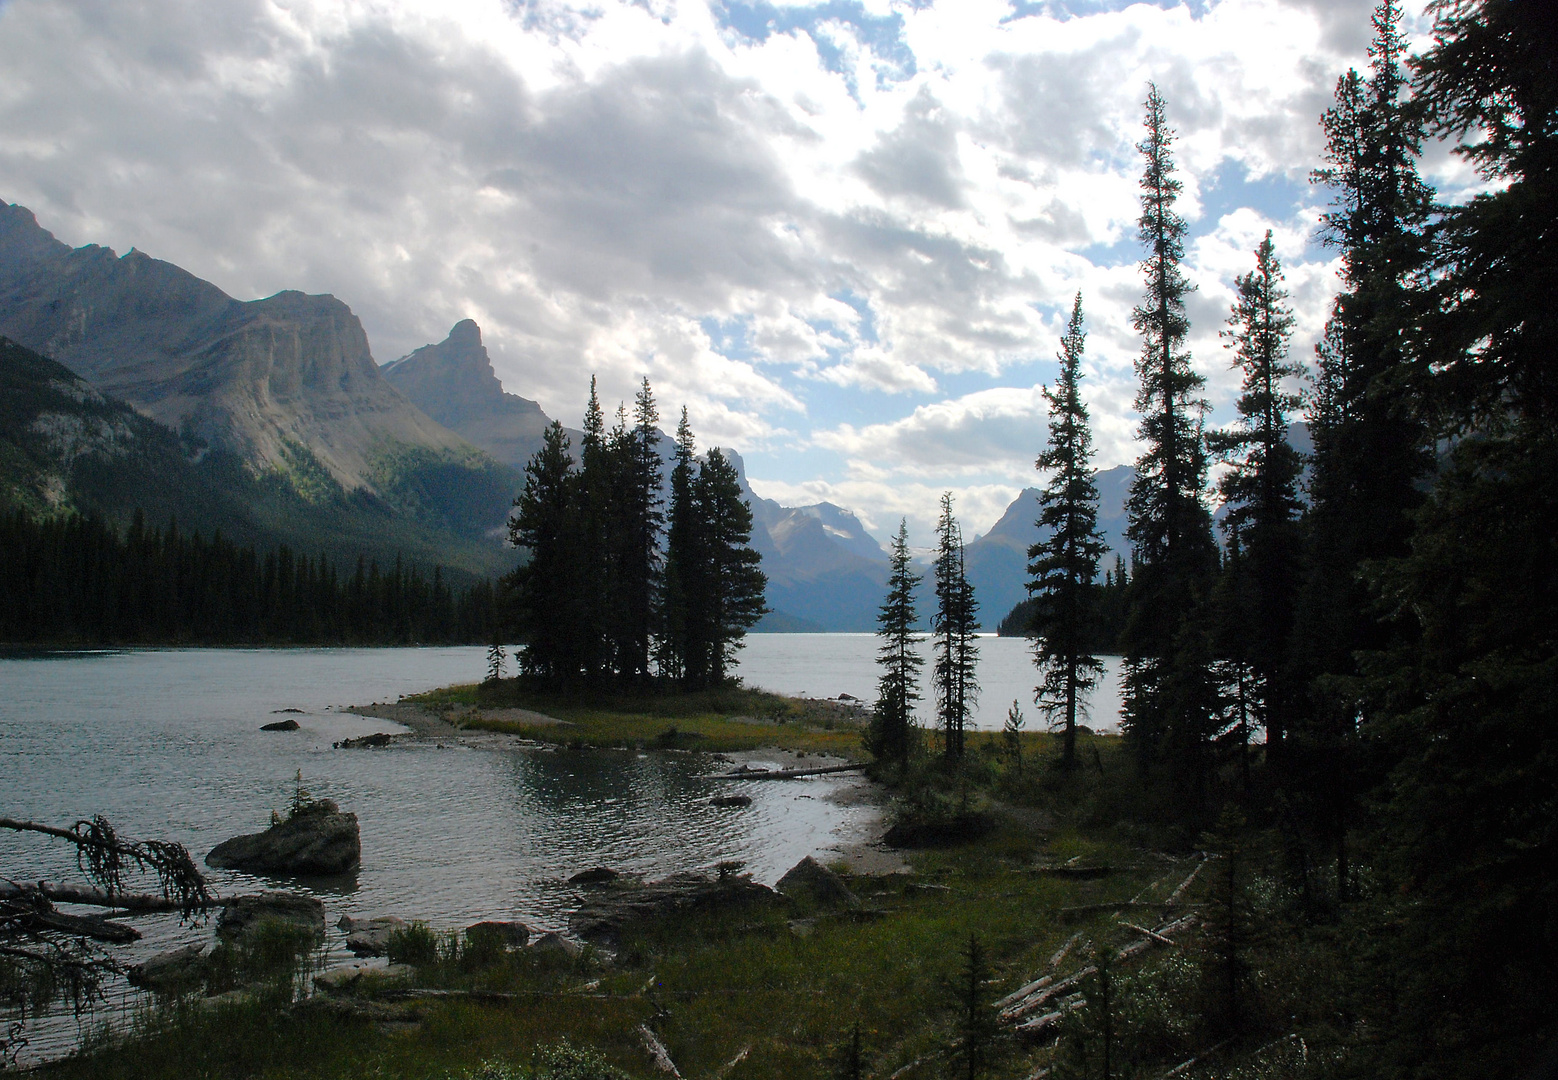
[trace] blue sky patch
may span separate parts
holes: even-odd
[[[825,69],[844,77],[854,93],[853,72],[846,65],[846,53],[816,29],[825,22],[836,21],[852,28],[858,40],[875,57],[878,86],[884,86],[913,77],[918,71],[914,54],[903,38],[904,22],[901,14],[873,15],[857,0],[835,0],[803,7],[776,6],[761,0],[726,0],[711,7],[721,27],[732,30],[753,41],[764,42],[774,33],[786,33],[799,30],[811,36]]]

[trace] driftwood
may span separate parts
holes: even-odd
[[[636,1028],[644,1045],[651,1056],[658,1070],[680,1080],[681,1074],[670,1057],[664,1045],[647,1025],[642,1023]]]
[[[821,767],[809,769],[751,770],[740,770],[729,773],[712,775],[711,779],[765,780],[780,779],[789,779],[853,771],[865,768],[864,762],[846,765]]]
[[[97,917],[84,917],[53,911],[32,911],[22,916],[21,921],[35,928],[49,930],[111,944],[128,944],[140,939],[142,935],[132,927]]]

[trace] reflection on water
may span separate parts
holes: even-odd
[[[543,929],[562,929],[574,901],[566,876],[599,863],[656,876],[736,859],[770,885],[800,858],[857,838],[873,820],[870,808],[842,805],[825,797],[860,782],[852,777],[826,776],[784,783],[714,780],[724,763],[692,753],[521,748],[493,750],[416,743],[375,750],[334,750],[331,742],[395,726],[337,711],[340,706],[383,700],[481,676],[483,648],[357,650],[162,650],[0,659],[0,815],[63,825],[102,812],[126,838],[166,838],[184,843],[198,859],[228,835],[261,830],[292,798],[295,774],[314,796],[331,798],[360,817],[362,869],[348,881],[286,883],[321,896],[332,928],[339,915],[420,917],[437,927],[459,927],[484,919],[519,919]],[[66,844],[0,832],[0,872],[16,880],[80,880]],[[131,960],[211,934],[166,916],[135,920],[146,938],[128,951]],[[279,884],[235,872],[211,872],[214,889],[225,895]],[[297,732],[260,732],[280,709],[299,709]],[[732,791],[753,797],[748,809],[716,809],[709,798]],[[53,1041],[75,1038],[71,1024],[53,1031]]]

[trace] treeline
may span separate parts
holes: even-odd
[[[0,521],[0,642],[113,645],[148,644],[233,645],[378,645],[483,643],[491,639],[497,608],[493,583],[484,581],[461,588],[452,587],[439,567],[430,573],[397,560],[390,568],[362,558],[345,571],[322,554],[311,558],[283,546],[265,552],[228,542],[219,531],[209,539],[181,532],[174,521],[165,528],[148,528],[139,512],[123,533],[101,520],[76,516],[36,520],[19,511]]]
[[[1558,163],[1558,28],[1549,6],[1525,0],[1447,0],[1437,5],[1429,50],[1408,58],[1396,0],[1375,9],[1369,70],[1347,72],[1321,122],[1327,145],[1313,178],[1330,196],[1320,235],[1339,257],[1342,284],[1310,370],[1290,353],[1294,322],[1270,232],[1241,276],[1223,336],[1243,383],[1233,426],[1208,432],[1203,378],[1190,363],[1185,238],[1167,103],[1154,85],[1145,102],[1139,230],[1145,291],[1135,311],[1140,455],[1128,502],[1131,568],[1097,583],[1101,552],[1089,419],[1079,391],[1084,336],[1079,295],[1060,352],[1061,375],[1050,389],[1040,542],[1031,549],[1029,627],[1035,635],[1039,705],[1065,736],[1059,768],[1073,769],[1080,704],[1099,678],[1098,644],[1112,639],[1124,657],[1122,729],[1140,778],[1162,798],[1153,813],[1197,845],[1216,827],[1226,848],[1269,842],[1283,920],[1260,931],[1294,936],[1346,968],[1316,992],[1336,995],[1334,1023],[1347,1055],[1316,1066],[1317,1076],[1524,1076],[1558,1029],[1558,845],[1552,823],[1558,799]],[[1469,200],[1444,204],[1418,172],[1427,137],[1447,137],[1488,186]],[[1258,991],[1229,917],[1220,938],[1228,1003]],[[1290,416],[1307,407],[1315,447],[1308,462],[1286,439]],[[1242,1035],[1237,1008],[1217,1020],[1223,1038]],[[1220,544],[1209,508],[1215,496],[1228,510]],[[878,708],[905,697],[896,685]],[[1228,466],[1212,488],[1211,466]]]
[[[647,377],[635,399],[631,424],[624,404],[608,431],[593,378],[577,460],[559,422],[546,429],[543,446],[525,467],[525,484],[510,522],[511,541],[529,551],[529,560],[508,577],[521,674],[539,684],[563,687],[619,682],[699,687],[724,683],[746,630],[763,616],[766,581],[750,543],[752,518],[734,466],[717,447],[698,461],[685,407],[678,426],[667,513],[656,404]]]

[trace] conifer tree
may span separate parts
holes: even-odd
[[[576,500],[577,479],[569,452],[569,439],[555,420],[544,432],[543,445],[526,466],[524,488],[515,502],[516,512],[509,522],[510,541],[528,552],[528,560],[510,575],[518,631],[522,643],[520,662],[523,673],[554,682],[566,682],[578,673],[577,636],[568,625],[570,613],[577,610],[576,582],[579,576]]]
[[[932,618],[935,660],[933,676],[938,717],[944,736],[944,752],[948,762],[962,760],[965,745],[964,734],[969,715],[977,699],[977,602],[966,574],[964,550],[960,527],[953,514],[951,492],[945,492],[941,498],[941,512],[937,527],[938,546],[934,574],[937,608]]]
[[[577,555],[581,565],[589,570],[579,580],[579,597],[583,618],[581,624],[581,665],[586,675],[597,680],[609,674],[611,669],[611,650],[610,639],[612,586],[614,578],[610,509],[613,485],[613,461],[603,413],[598,397],[596,376],[592,375],[581,440],[578,508],[580,543]]]
[[[641,681],[650,675],[651,647],[659,605],[662,565],[660,539],[664,524],[657,410],[647,376],[635,396],[632,427],[628,426],[626,406],[619,408],[617,422],[608,438],[612,477],[609,512],[610,564],[610,615],[613,620],[612,651],[617,676],[630,681]]]
[[[914,629],[916,622],[915,591],[922,578],[913,573],[907,538],[906,520],[901,519],[900,528],[890,544],[889,555],[890,572],[887,597],[879,610],[877,663],[883,669],[878,681],[878,692],[867,737],[868,749],[879,760],[903,765],[910,754],[915,704],[920,700],[919,673],[924,661],[916,649]]]
[[[671,475],[671,503],[669,508],[662,611],[660,619],[659,664],[662,675],[678,681],[704,673],[708,669],[703,637],[696,628],[697,606],[702,600],[700,575],[704,562],[699,514],[695,502],[695,489],[698,473],[693,436],[685,406],[677,427],[675,461]]]
[[[1133,323],[1144,341],[1137,363],[1139,435],[1147,447],[1138,462],[1127,505],[1135,562],[1122,644],[1126,656],[1124,726],[1144,763],[1157,753],[1166,753],[1182,778],[1199,784],[1204,766],[1201,757],[1211,724],[1210,673],[1189,619],[1206,592],[1218,563],[1210,516],[1202,500],[1208,467],[1201,429],[1207,404],[1200,396],[1204,380],[1192,368],[1184,344],[1189,328],[1184,301],[1193,288],[1180,270],[1186,224],[1174,208],[1181,189],[1171,151],[1174,135],[1167,122],[1164,100],[1154,84],[1146,100],[1146,135],[1138,147],[1145,160],[1138,234],[1147,251],[1142,266],[1147,287],[1143,302],[1133,310]]]
[[[1103,664],[1091,652],[1093,636],[1092,588],[1104,547],[1097,528],[1098,493],[1091,466],[1091,436],[1088,412],[1080,396],[1081,360],[1085,346],[1081,297],[1078,292],[1062,343],[1059,374],[1054,387],[1043,390],[1049,409],[1048,448],[1037,458],[1036,467],[1050,476],[1040,499],[1041,511],[1038,523],[1042,539],[1029,548],[1029,595],[1036,600],[1032,630],[1035,636],[1034,657],[1042,681],[1035,691],[1038,704],[1064,730],[1062,766],[1069,771],[1075,764],[1076,725],[1083,698],[1095,685]]]
[[[1254,709],[1267,734],[1268,754],[1275,753],[1282,741],[1296,692],[1285,678],[1302,563],[1298,486],[1303,457],[1288,442],[1289,417],[1302,401],[1286,384],[1304,374],[1303,365],[1288,361],[1288,345],[1294,321],[1282,285],[1282,272],[1269,229],[1255,252],[1256,269],[1236,278],[1236,300],[1224,336],[1243,377],[1243,391],[1237,403],[1239,419],[1231,429],[1207,434],[1207,447],[1232,465],[1219,481],[1219,492],[1227,509],[1224,527],[1229,539],[1229,554],[1225,564],[1218,651],[1237,666],[1235,700],[1245,723],[1246,681],[1255,684]]]
[[[764,603],[766,579],[760,569],[760,556],[750,545],[753,513],[741,494],[737,469],[719,448],[712,448],[700,467],[694,491],[695,523],[699,561],[688,624],[694,629],[688,649],[689,671],[701,684],[718,686],[724,682],[747,629],[759,621],[766,610]]]

